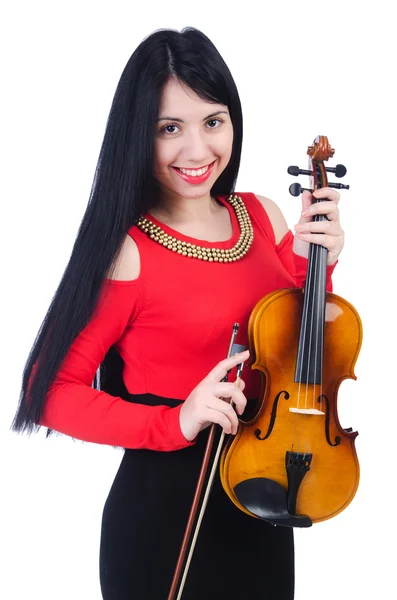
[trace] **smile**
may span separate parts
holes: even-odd
[[[208,178],[212,171],[214,165],[216,161],[215,161],[210,164],[203,167],[196,169],[188,169],[176,167],[172,167],[176,172],[180,176],[186,181],[190,183],[200,183],[204,182]]]

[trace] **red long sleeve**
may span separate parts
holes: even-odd
[[[97,310],[88,324],[74,341],[49,390],[43,415],[40,424],[78,439],[132,449],[137,448],[171,451],[192,445],[183,437],[179,422],[180,407],[157,406],[153,407],[127,401],[91,387],[96,371],[111,346],[115,346],[124,362],[123,381],[130,395],[149,394],[184,401],[191,392],[227,353],[232,325],[240,323],[239,344],[248,345],[248,323],[252,310],[265,295],[275,290],[303,286],[308,260],[293,254],[293,236],[290,230],[276,246],[271,222],[259,200],[251,193],[240,194],[249,213],[254,232],[253,243],[248,253],[241,259],[234,262],[208,262],[189,258],[154,241],[135,225],[128,232],[139,247],[141,269],[139,277],[133,281],[105,281],[103,292]],[[222,250],[231,249],[238,243],[241,233],[237,216],[230,203],[219,197],[229,211],[234,233],[229,240],[218,242],[198,241],[200,245]],[[259,372],[247,369],[244,374],[246,396],[250,399],[257,398],[260,390]],[[196,244],[198,240],[179,233],[151,217],[165,232],[187,244]],[[336,265],[327,268],[327,290],[332,291],[331,275]]]
[[[91,387],[97,368],[104,358],[109,348],[119,340],[126,329],[132,327],[138,304],[138,287],[135,281],[130,282],[105,280],[103,291],[95,314],[88,324],[75,339],[47,395],[45,409],[39,424],[76,438],[90,442],[119,446],[126,448],[143,448],[155,450],[170,451],[186,447],[194,443],[186,440],[181,431],[179,423],[180,406],[172,409],[166,406],[150,407],[145,405],[132,403]],[[109,296],[103,302],[105,289],[109,289]]]

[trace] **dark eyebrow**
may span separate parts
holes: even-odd
[[[184,121],[183,120],[179,118],[176,118],[165,116],[160,118],[159,117],[158,121],[167,120],[174,121],[182,123],[184,123]],[[220,114],[225,113],[223,114],[228,114],[228,112],[226,111],[221,111],[218,111],[207,116],[202,120],[205,121]]]

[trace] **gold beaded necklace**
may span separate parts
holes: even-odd
[[[136,224],[144,232],[152,239],[167,248],[181,255],[210,262],[234,262],[242,258],[249,250],[252,244],[254,237],[253,229],[248,212],[241,197],[232,193],[227,200],[233,208],[236,214],[240,229],[240,236],[233,248],[229,249],[209,248],[180,240],[173,236],[166,233],[162,228],[143,216],[140,217]]]

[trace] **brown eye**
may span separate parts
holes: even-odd
[[[217,119],[212,119],[207,122],[208,127],[211,128],[213,129],[218,127],[217,126],[223,122],[221,119],[215,118]]]
[[[161,130],[162,132],[172,134],[176,132],[177,126],[175,125],[169,124],[171,125],[167,125]]]

